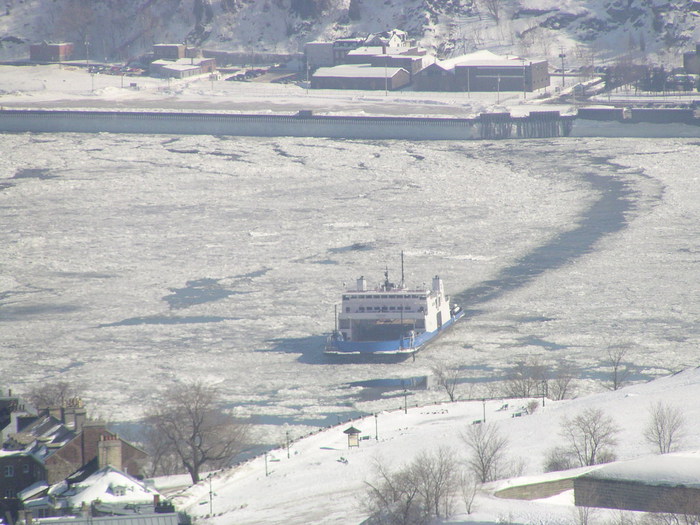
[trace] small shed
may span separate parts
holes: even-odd
[[[347,429],[343,431],[348,437],[348,448],[359,447],[359,436],[362,432],[353,426],[352,426]]]

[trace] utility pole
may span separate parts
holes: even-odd
[[[209,506],[210,510],[209,515],[213,517],[213,501],[212,480],[212,475],[210,474],[208,478],[209,480]]]
[[[384,66],[385,86],[385,96],[388,96],[388,75],[387,64],[388,58],[385,54],[384,61]]]
[[[566,54],[564,54],[562,49],[562,52],[558,55],[561,60],[562,83],[562,89],[564,88],[565,84],[565,64],[564,60],[566,56]]]

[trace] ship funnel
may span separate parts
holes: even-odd
[[[441,279],[437,275],[433,278],[432,285],[432,290],[436,292],[438,292],[442,294],[444,293],[443,283]]]
[[[357,281],[357,291],[361,291],[362,292],[367,291],[367,284],[365,279],[362,275]]]

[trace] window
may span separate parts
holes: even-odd
[[[25,464],[22,466],[22,470],[24,474],[28,474],[30,471],[30,466],[29,464]]]
[[[4,476],[7,477],[14,477],[14,466],[10,465],[8,465],[4,467]]]
[[[10,499],[15,497],[15,493],[13,489],[5,489],[4,496],[5,498]]]
[[[361,306],[359,308],[359,312],[363,312],[365,311],[365,307]]]

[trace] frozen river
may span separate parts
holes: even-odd
[[[362,384],[401,384],[397,379],[422,378],[437,364],[462,367],[461,395],[483,395],[518,362],[534,356],[549,364],[566,357],[579,367],[579,392],[599,389],[609,370],[605,362],[610,345],[629,345],[628,359],[639,380],[697,365],[700,352],[700,221],[700,144],[694,139],[575,139],[487,142],[354,141],[323,139],[127,135],[7,134],[0,143],[0,385],[21,391],[39,383],[63,380],[83,385],[91,412],[118,422],[139,418],[153,394],[174,381],[201,378],[220,387],[230,405],[269,424],[326,425],[355,412],[370,412],[402,404],[404,389],[379,398]],[[323,360],[322,349],[341,291],[361,275],[379,283],[386,265],[398,277],[401,250],[405,251],[407,284],[422,284],[439,273],[447,289],[469,313],[467,319],[412,360],[396,364],[333,364]],[[445,397],[438,391],[416,390],[414,403]]]

